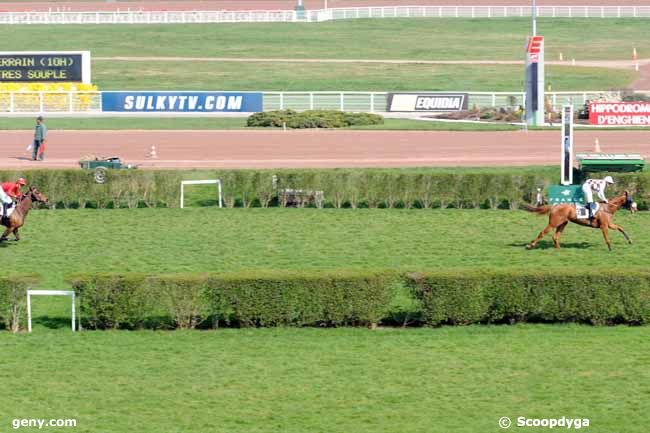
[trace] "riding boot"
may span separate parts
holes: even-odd
[[[587,207],[588,211],[590,224],[592,223],[594,215],[593,214],[593,203],[588,203]]]

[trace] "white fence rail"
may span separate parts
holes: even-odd
[[[388,93],[384,92],[264,92],[264,110],[291,109],[298,111],[314,109],[328,109],[361,112],[385,112],[387,108]],[[101,99],[101,92],[0,92],[0,113],[13,114],[84,114],[111,115],[102,112]],[[523,92],[459,92],[468,94],[468,107],[516,107],[525,105]],[[552,105],[557,108],[564,104],[571,103],[577,108],[582,106],[588,100],[612,94],[612,91],[595,91],[591,92],[547,92],[546,95]],[[144,114],[152,116],[160,115],[154,112]],[[136,116],[142,113],[131,113]]]
[[[0,92],[0,113],[97,113],[101,112],[101,92],[80,92],[74,91],[62,92]]]
[[[265,22],[319,22],[333,20],[371,18],[490,18],[530,17],[532,7],[525,5],[521,6],[396,6],[372,7],[335,8],[316,10],[309,10],[302,14],[292,10],[224,11],[139,11],[135,10],[119,11],[73,12],[46,11],[42,12],[0,12],[0,25],[57,24],[178,24],[201,23],[242,23]],[[540,6],[536,8],[538,16],[544,18],[650,18],[650,6]]]

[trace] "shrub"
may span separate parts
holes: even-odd
[[[175,326],[179,328],[193,328],[211,318],[213,327],[221,321],[246,326],[300,326],[322,324],[330,326],[345,325],[376,325],[388,310],[396,280],[390,272],[350,271],[273,272],[251,271],[233,274],[165,275],[147,276],[136,274],[83,274],[72,276],[68,279],[79,296],[81,315],[87,327],[101,329]]]
[[[26,306],[26,293],[29,288],[34,286],[38,282],[39,278],[34,275],[12,275],[0,277],[0,322],[7,329],[13,332],[18,332],[21,328],[21,322],[24,322]]]
[[[477,270],[467,271],[430,272],[408,275],[407,282],[415,297],[422,302],[424,320],[428,325],[481,323],[488,322],[544,321],[553,322],[583,322],[595,324],[627,323],[632,324],[647,323],[650,319],[650,273],[646,270],[601,270],[596,274],[581,274],[574,271],[548,269],[543,271],[485,271]]]
[[[228,207],[275,206],[281,189],[299,189],[311,191],[324,191],[325,205],[336,207],[413,207],[445,207],[449,206],[477,208],[487,206],[492,208],[503,207],[518,208],[525,203],[530,203],[537,187],[554,183],[555,171],[546,169],[487,172],[465,170],[457,172],[422,169],[286,169],[264,170],[204,170],[200,171],[162,170],[110,170],[107,183],[100,186],[94,182],[92,170],[0,170],[0,177],[4,179],[24,177],[48,196],[52,205],[61,208],[91,207],[95,208],[146,207],[179,207],[179,186],[182,179],[222,179],[224,202]],[[618,194],[628,189],[642,210],[650,206],[650,172],[613,174],[617,182],[611,194]],[[273,176],[277,176],[277,183],[273,184]],[[210,194],[210,201],[214,203],[214,196]]]
[[[296,129],[315,128],[340,128],[355,125],[369,125],[382,124],[384,120],[381,116],[375,114],[365,113],[352,113],[333,110],[309,110],[301,112],[297,112],[292,110],[277,110],[272,111],[257,113],[250,115],[247,121],[247,126],[252,127],[281,127],[286,124],[288,128]]]

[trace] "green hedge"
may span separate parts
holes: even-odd
[[[99,329],[176,327],[180,328],[215,327],[222,323],[245,327],[251,326],[360,325],[376,325],[388,312],[396,280],[393,274],[385,272],[351,271],[331,272],[258,272],[231,274],[171,275],[162,276],[98,274],[78,275],[68,278],[74,289],[79,295],[81,314],[86,326]]]
[[[535,169],[407,169],[235,170],[125,170],[109,171],[108,183],[101,185],[95,184],[91,170],[48,170],[0,171],[0,179],[10,179],[22,176],[49,196],[51,205],[59,208],[94,207],[99,208],[132,207],[179,207],[179,188],[181,180],[218,178],[222,180],[225,207],[276,206],[281,204],[277,198],[281,189],[295,189],[323,191],[325,201],[320,205],[330,207],[379,207],[430,208],[434,207],[477,208],[519,208],[522,204],[533,202],[536,189],[556,182],[557,169],[539,168]],[[616,186],[607,194],[615,194],[625,189],[632,191],[641,209],[650,207],[650,172],[636,174],[616,174]],[[210,189],[209,194],[200,197],[195,204],[214,204],[214,190]],[[187,189],[188,193],[209,190]],[[277,185],[273,184],[273,175],[277,176]]]
[[[4,328],[13,332],[18,332],[24,325],[26,314],[26,290],[38,283],[39,279],[34,275],[11,275],[0,277],[0,323]]]
[[[574,322],[597,324],[644,324],[650,322],[650,271],[637,269],[623,271],[602,269],[597,273],[579,275],[569,271],[550,269],[542,271],[439,271],[404,275],[388,271],[286,272],[253,271],[232,274],[148,275],[138,274],[86,274],[73,276],[69,280],[79,296],[82,318],[86,327],[97,329],[178,328],[184,329],[217,327],[221,325],[245,327],[292,326],[324,326],[393,324],[462,325],[477,323],[554,322]],[[407,311],[395,301],[409,292],[413,298],[407,303],[413,311]]]
[[[299,112],[287,109],[256,113],[248,117],[247,122],[247,126],[252,127],[281,127],[285,126],[294,129],[317,128],[340,128],[352,126],[372,125],[383,124],[384,120],[382,116],[376,114],[366,113],[354,113],[335,110],[310,110]]]
[[[585,322],[595,324],[627,323],[632,324],[648,323],[650,319],[650,271],[634,269],[623,270],[613,269],[600,269],[596,272],[577,273],[573,271],[548,269],[541,271],[473,271],[463,272],[455,271],[412,274],[407,277],[407,283],[422,306],[424,320],[428,325],[534,321],[563,322]]]

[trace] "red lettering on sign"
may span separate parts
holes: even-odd
[[[528,43],[527,52],[530,54],[537,54],[541,52],[541,48],[543,41],[543,36],[531,36]]]

